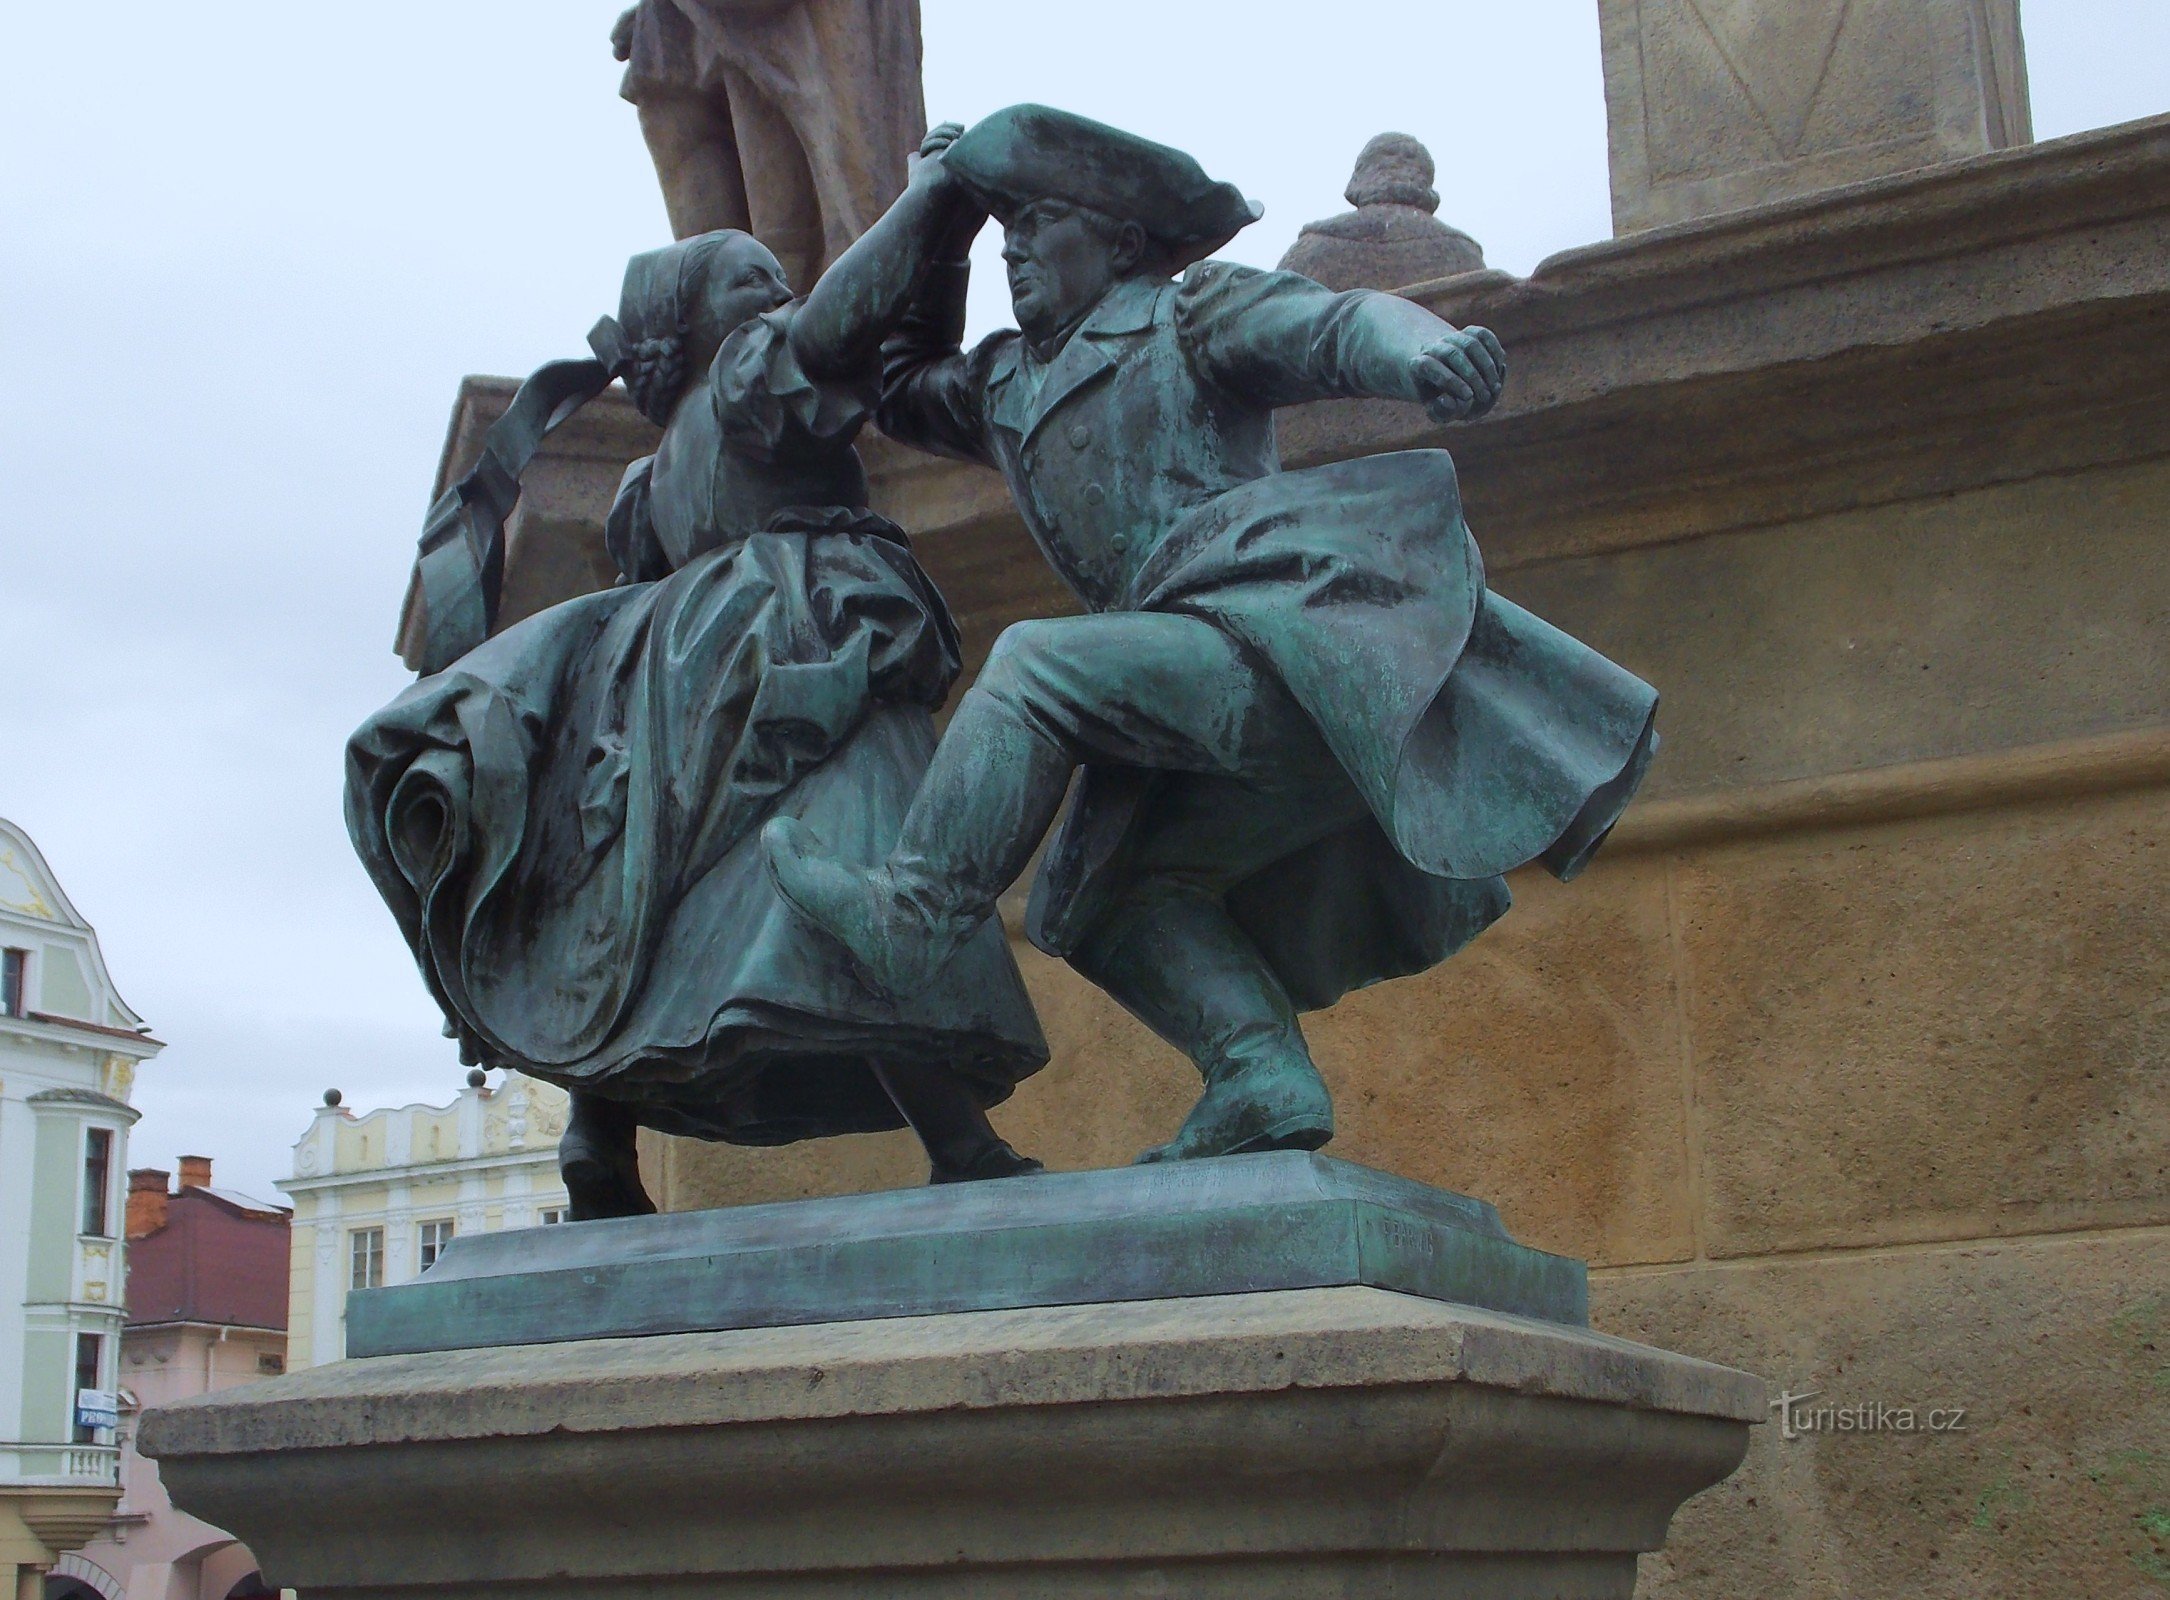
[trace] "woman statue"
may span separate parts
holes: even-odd
[[[771,888],[756,836],[767,817],[794,816],[873,861],[888,852],[935,742],[932,719],[961,667],[953,622],[897,527],[866,509],[867,481],[852,443],[877,402],[880,338],[911,297],[898,231],[950,226],[922,184],[796,302],[772,253],[744,232],[714,231],[632,259],[618,315],[590,336],[601,360],[545,367],[523,389],[473,473],[438,503],[417,565],[427,675],[363,725],[349,744],[346,807],[354,844],[397,919],[467,1061],[516,1069],[567,1087],[573,1107],[559,1156],[575,1220],[653,1211],[637,1170],[636,1127],[751,1145],[911,1125],[926,1144],[936,1183],[1038,1171],[994,1132],[984,1114],[1048,1056],[1005,938],[994,927],[928,991],[895,1001],[866,986]],[[502,520],[540,438],[615,374],[664,435],[656,455],[629,468],[608,522],[619,586],[558,605],[485,639]]]

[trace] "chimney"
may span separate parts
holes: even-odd
[[[212,1159],[204,1156],[184,1155],[178,1158],[179,1180],[180,1187],[185,1190],[191,1188],[207,1189],[211,1187]]]
[[[167,1223],[169,1172],[155,1169],[133,1169],[128,1173],[129,1183],[125,1221],[126,1238],[132,1242],[160,1230]]]

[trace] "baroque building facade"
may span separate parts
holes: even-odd
[[[129,1103],[136,1067],[163,1048],[116,992],[92,929],[71,904],[39,850],[22,828],[0,818],[0,1220],[0,1484],[0,1594],[13,1595],[105,1525],[119,1494],[115,1399],[123,1314],[126,1146],[137,1113]]]
[[[258,1600],[276,1593],[263,1582],[255,1555],[231,1534],[175,1508],[167,1495],[156,1464],[133,1449],[136,1419],[156,1407],[284,1372],[289,1259],[288,1212],[282,1207],[214,1185],[210,1158],[181,1156],[176,1187],[166,1170],[130,1170],[125,1229],[128,1248],[127,1321],[121,1340],[119,1387],[121,1501],[104,1529],[80,1549],[61,1556],[47,1582],[44,1600]]]
[[[557,1172],[556,1145],[567,1118],[565,1091],[512,1073],[496,1088],[477,1070],[454,1102],[444,1107],[416,1104],[356,1114],[331,1090],[295,1149],[294,1174],[277,1185],[294,1202],[287,1357],[290,1370],[340,1360],[345,1354],[345,1301],[348,1291],[411,1282],[460,1234],[560,1223],[569,1203]]]

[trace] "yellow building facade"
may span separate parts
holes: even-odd
[[[295,1148],[293,1176],[277,1184],[293,1203],[288,1359],[289,1370],[342,1359],[345,1352],[345,1302],[349,1290],[405,1283],[421,1275],[453,1238],[464,1234],[554,1224],[565,1220],[568,1196],[557,1174],[556,1149],[569,1109],[563,1090],[513,1074],[496,1087],[476,1071],[453,1104],[442,1106],[415,1104],[357,1114],[332,1090]]]

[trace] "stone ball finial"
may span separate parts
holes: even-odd
[[[322,1097],[323,1103],[327,1108],[336,1108],[341,1105],[343,1098],[342,1092],[336,1088],[330,1088],[325,1090]]]
[[[1356,207],[1386,204],[1408,206],[1435,214],[1441,200],[1434,186],[1436,169],[1432,154],[1420,141],[1404,133],[1386,132],[1369,139],[1358,156],[1345,198]]]
[[[469,1070],[466,1076],[466,1085],[472,1089],[479,1089],[485,1086],[487,1082],[487,1074],[483,1069],[475,1068]]]

